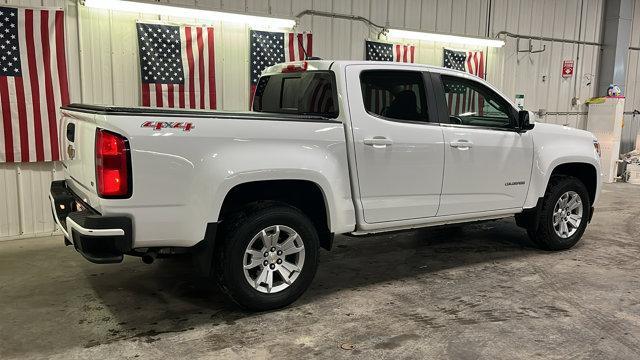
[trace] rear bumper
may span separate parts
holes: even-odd
[[[125,254],[132,250],[132,222],[130,218],[123,216],[103,216],[86,205],[67,187],[66,182],[62,180],[52,182],[49,196],[54,220],[64,234],[65,238],[72,243],[77,251],[90,262],[102,264],[109,263],[118,263],[122,261]]]

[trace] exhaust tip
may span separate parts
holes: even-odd
[[[148,252],[144,254],[143,254],[141,258],[143,263],[147,264],[151,264],[155,261],[157,254],[156,252]]]

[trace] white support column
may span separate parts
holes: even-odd
[[[603,35],[603,46],[599,69],[598,96],[605,96],[608,88],[610,84],[616,84],[620,86],[623,95],[625,92],[625,83],[627,66],[628,54],[630,43],[632,26],[633,6],[633,0],[606,0],[605,5],[604,20],[602,29]]]

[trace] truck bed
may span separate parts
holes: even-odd
[[[96,105],[75,103],[62,107],[62,109],[66,110],[91,114],[122,116],[149,116],[203,118],[215,118],[241,120],[291,121],[319,122],[340,123],[339,120],[316,115],[283,114],[281,113],[256,112],[248,111],[238,112],[198,109],[168,108],[132,107],[109,105]]]
[[[219,213],[226,196],[236,185],[250,182],[276,180],[302,180],[319,184],[328,198],[329,207],[340,214],[332,224],[332,231],[341,232],[353,230],[354,216],[349,183],[345,131],[341,121],[316,115],[279,114],[256,112],[233,112],[187,109],[170,109],[77,104],[72,104],[63,108],[61,140],[66,182],[70,189],[90,207],[102,215],[134,218],[132,247],[192,246],[203,239],[207,224],[218,221]],[[96,188],[95,134],[99,128],[126,138],[131,158],[130,178],[132,191],[128,198],[100,198]]]

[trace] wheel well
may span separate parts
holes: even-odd
[[[224,221],[225,216],[238,210],[251,203],[262,201],[279,201],[295,207],[300,210],[311,219],[318,232],[321,246],[329,251],[331,247],[332,235],[329,229],[328,212],[324,195],[320,187],[314,182],[303,180],[266,180],[240,184],[231,189],[226,196],[220,211],[219,220]]]
[[[593,204],[595,198],[597,185],[597,170],[593,165],[586,163],[565,163],[557,166],[552,172],[551,176],[558,175],[565,175],[572,176],[580,180],[585,186],[588,192],[591,204]]]

